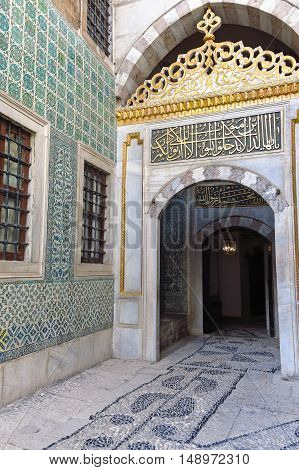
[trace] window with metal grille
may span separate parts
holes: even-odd
[[[30,144],[30,134],[10,121],[0,116],[0,260],[13,261],[23,261],[27,244],[26,240],[28,208],[28,201],[29,197],[28,188],[29,184],[30,156],[31,151]]]
[[[98,263],[103,264],[105,252],[104,250],[105,244],[106,198],[107,200],[107,173],[85,161],[84,166],[83,202],[83,221],[82,240],[81,263]]]
[[[99,47],[103,50],[107,57],[110,55],[111,31],[111,0],[88,0],[87,7],[87,31],[88,33]]]

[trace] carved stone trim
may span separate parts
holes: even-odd
[[[187,187],[199,182],[216,180],[229,181],[239,183],[250,188],[262,197],[267,202],[274,212],[281,212],[289,205],[278,187],[262,176],[243,168],[230,166],[213,166],[203,166],[189,170],[181,174],[175,178],[162,189],[153,200],[152,204],[150,205],[149,212],[152,217],[158,217],[160,213],[170,199],[176,194]]]

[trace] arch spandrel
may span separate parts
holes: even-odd
[[[136,92],[129,99],[126,106],[117,110],[117,118],[120,123],[134,118],[145,119],[164,116],[171,114],[188,112],[193,109],[242,101],[286,95],[298,96],[299,90],[299,65],[294,57],[266,50],[259,47],[254,48],[248,47],[241,41],[235,43],[228,41],[217,43],[215,39],[214,33],[221,25],[221,18],[215,15],[209,7],[207,12],[197,26],[199,31],[205,34],[203,45],[184,54],[179,55],[176,62],[167,67],[162,68],[161,72],[154,75],[151,80],[147,80],[137,88]]]

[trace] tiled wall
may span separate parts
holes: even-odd
[[[45,281],[5,282],[0,283],[0,362],[111,327],[113,316],[113,279],[74,281],[73,275],[75,226],[75,202],[77,173],[77,141],[82,141],[113,161],[116,150],[116,136],[114,78],[57,11],[48,0],[0,0],[0,89],[48,120],[51,124],[49,178],[49,198],[46,272]]]
[[[187,216],[186,193],[184,190],[183,192],[173,197],[163,212],[161,219],[161,265],[160,270],[161,274],[160,287],[160,308],[161,316],[171,313],[188,313],[187,282],[187,249],[186,230]]]

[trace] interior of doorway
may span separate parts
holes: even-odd
[[[205,240],[203,247],[203,330],[205,334],[220,330],[251,329],[274,336],[275,330],[273,282],[273,246],[266,238],[251,230],[238,227],[217,231]]]

